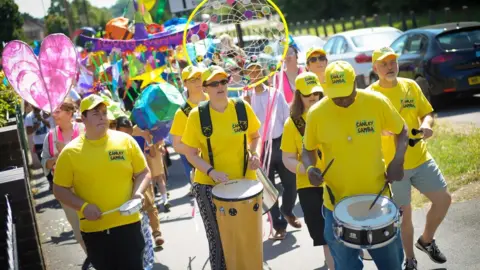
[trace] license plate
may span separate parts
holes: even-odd
[[[480,84],[480,76],[476,76],[468,78],[469,85],[475,85]]]

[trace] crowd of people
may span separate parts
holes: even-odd
[[[277,174],[283,187],[281,200],[270,209],[274,231],[271,238],[278,241],[285,239],[288,225],[299,230],[303,225],[293,210],[298,195],[306,226],[315,246],[322,246],[328,268],[340,270],[363,269],[362,257],[367,252],[343,244],[335,234],[336,222],[334,215],[336,203],[348,197],[364,194],[377,194],[387,182],[395,203],[402,211],[401,234],[386,246],[367,250],[378,268],[383,270],[418,269],[413,246],[426,253],[435,263],[445,263],[447,259],[435,242],[435,233],[448,211],[451,201],[445,180],[433,157],[428,152],[426,140],[433,135],[434,110],[415,81],[398,77],[397,55],[389,48],[380,48],[373,53],[372,65],[379,80],[366,89],[358,89],[355,82],[356,74],[351,65],[341,60],[329,63],[325,51],[320,48],[312,48],[306,52],[306,67],[299,67],[297,62],[299,51],[292,45],[288,50],[282,71],[264,83],[255,84],[266,77],[264,67],[255,61],[233,64],[215,63],[205,68],[190,66],[182,67],[180,80],[185,88],[186,103],[176,112],[170,132],[172,147],[181,157],[186,176],[191,183],[191,194],[197,202],[205,228],[211,268],[215,270],[227,269],[211,190],[218,184],[237,179],[256,180],[255,171],[268,161],[268,178],[275,184]],[[112,118],[108,110],[111,100],[99,94],[92,94],[82,99],[68,99],[49,116],[36,109],[27,114],[25,121],[28,134],[33,136],[33,141],[55,196],[60,202],[79,242],[87,255],[84,270],[91,266],[97,269],[151,269],[153,262],[153,248],[164,243],[154,196],[159,196],[168,210],[169,206],[165,172],[165,141],[153,143],[151,132],[139,129],[127,116]],[[414,242],[411,202],[412,185],[433,202],[422,235]],[[240,93],[227,90],[234,76],[247,76],[255,87]],[[140,211],[127,216],[118,211],[101,214],[136,199],[144,201]],[[239,121],[239,113],[246,114],[246,121]],[[265,134],[270,134],[271,142],[264,142]],[[415,145],[408,143],[412,138],[419,139]],[[268,108],[272,100],[275,114]],[[284,86],[275,90],[271,85]]]

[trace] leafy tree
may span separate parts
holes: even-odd
[[[48,34],[55,33],[63,33],[68,36],[69,34],[68,24],[68,20],[64,17],[59,15],[53,14],[47,16],[45,21],[46,27]]]
[[[0,12],[1,16],[0,25],[0,41],[7,42],[12,40],[21,39],[23,38],[23,32],[22,28],[23,24],[23,19],[20,12],[18,11],[18,7],[13,0],[0,0]],[[3,49],[3,44],[0,44],[0,54]]]
[[[7,117],[10,118],[14,117],[15,113],[15,105],[19,102],[21,102],[21,98],[18,96],[10,85],[6,86],[3,82],[5,76],[3,71],[0,71],[0,127],[5,125],[8,121]]]

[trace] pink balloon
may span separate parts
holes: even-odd
[[[77,56],[74,46],[68,37],[62,34],[53,34],[46,37],[42,43],[38,59],[37,58],[29,45],[21,41],[16,40],[8,43],[5,47],[2,54],[2,63],[5,74],[10,83],[17,93],[26,101],[38,108],[48,112],[54,111],[63,101],[69,92],[71,87],[74,83],[78,69]]]

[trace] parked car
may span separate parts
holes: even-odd
[[[313,47],[323,48],[326,42],[325,40],[317,36],[309,35],[299,36],[293,37],[293,40],[299,49],[298,61],[299,65],[305,66],[306,62],[305,55],[307,50]],[[268,44],[275,53],[276,57],[275,58],[270,54],[261,53],[259,56],[259,60],[264,67],[268,67],[268,65],[272,64],[276,65],[281,58],[281,54],[283,53],[284,48],[280,42],[281,41],[272,41]]]
[[[480,22],[460,22],[428,26],[407,31],[390,45],[399,56],[399,76],[414,79],[419,85],[427,98],[436,106],[446,105],[448,98],[453,95],[464,94],[468,95],[480,93]]]
[[[371,79],[375,77],[372,70],[372,56],[373,50],[390,45],[393,40],[400,36],[404,32],[392,27],[372,27],[374,28],[369,28],[353,30],[340,33],[331,36],[323,47],[327,54],[329,62],[340,60],[348,62],[354,67],[357,75],[357,86],[360,88],[364,88],[371,84]]]

